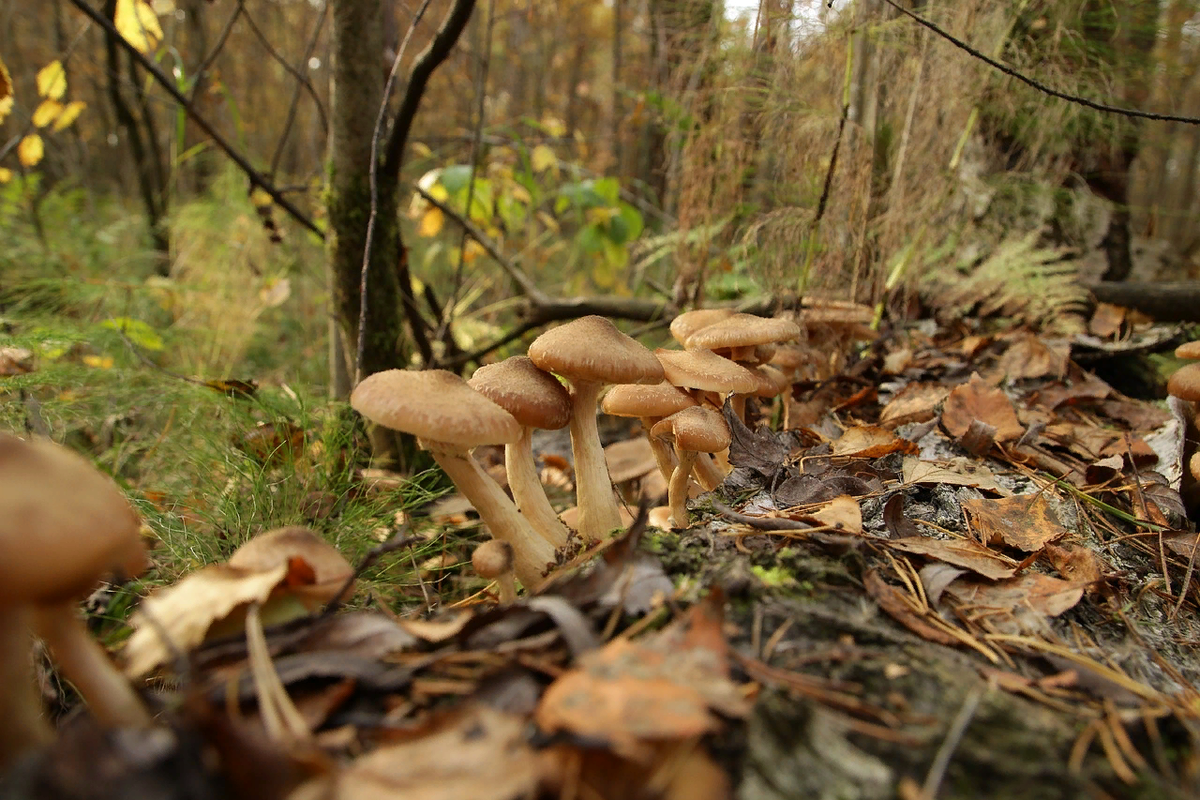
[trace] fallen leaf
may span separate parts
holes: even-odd
[[[916,454],[919,449],[916,444],[900,437],[885,428],[874,426],[859,426],[846,430],[832,445],[831,454],[835,456],[851,456],[863,458],[879,458],[893,453]]]
[[[1042,493],[1030,495],[1018,495],[1005,498],[968,500],[962,503],[968,526],[975,535],[978,541],[986,545],[1002,544],[1029,552],[1037,550],[1047,543],[1065,536],[1068,531],[1061,524]]]
[[[959,386],[952,390],[946,400],[941,419],[943,428],[956,439],[964,435],[976,419],[996,429],[995,440],[1001,443],[1019,438],[1025,430],[1019,422],[1011,402],[1002,390],[988,385],[976,372],[967,383]]]
[[[1059,574],[1065,579],[1079,585],[1090,585],[1099,581],[1105,571],[1105,564],[1092,548],[1080,546],[1061,547],[1049,543],[1043,551],[1047,559]]]
[[[28,373],[33,370],[33,352],[27,349],[18,347],[0,347],[0,376],[9,376]]]
[[[986,465],[970,459],[959,457],[943,464],[923,461],[915,457],[906,457],[903,463],[902,478],[905,484],[945,485],[968,486],[1003,496],[1011,495],[1011,492],[998,484],[992,472]]]
[[[864,574],[864,586],[869,594],[887,614],[914,633],[931,642],[953,646],[961,643],[957,638],[927,621],[909,605],[902,592],[884,581],[874,569]]]
[[[1082,597],[1083,591],[1082,585],[1033,572],[1028,572],[1014,578],[993,582],[970,580],[957,581],[946,588],[946,594],[965,604],[1014,611],[1023,609],[1035,611],[1046,616],[1058,616],[1076,605]]]
[[[894,396],[883,408],[880,415],[880,425],[886,428],[892,429],[911,422],[926,422],[937,416],[937,407],[946,399],[950,390],[941,384],[929,383],[910,383]]]
[[[935,559],[962,567],[985,577],[995,580],[1011,577],[1015,574],[1016,563],[996,553],[971,540],[942,540],[925,537],[913,537],[884,541],[887,546],[909,553]]]
[[[839,531],[852,534],[860,534],[862,530],[862,515],[859,503],[851,497],[843,495],[833,499],[829,504],[811,514],[811,518],[819,524],[831,527]]]
[[[1026,332],[1018,335],[1000,359],[999,367],[1006,375],[1009,380],[1018,380],[1051,377],[1061,378],[1066,372],[1069,361],[1069,348],[1064,342],[1052,346],[1031,333]]]

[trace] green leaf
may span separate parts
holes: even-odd
[[[164,343],[158,332],[145,322],[127,317],[113,317],[101,323],[101,327],[120,332],[131,342],[135,345],[146,350],[158,351],[164,349]]]
[[[607,205],[617,205],[619,201],[620,186],[618,178],[613,177],[608,177],[593,182],[593,188],[596,194],[600,196]]]
[[[620,205],[620,216],[629,230],[627,237],[624,241],[632,241],[638,238],[642,233],[644,229],[644,219],[642,213],[630,204],[622,202]]]

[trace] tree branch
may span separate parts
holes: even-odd
[[[279,207],[300,224],[323,240],[324,234],[309,217],[289,200],[264,176],[251,165],[247,158],[236,151],[229,142],[215,130],[211,124],[200,115],[186,97],[175,87],[174,82],[160,71],[157,66],[120,34],[108,19],[84,0],[69,0],[73,5],[116,40],[117,44],[127,51],[132,59],[156,81],[179,105],[205,134],[240,168],[250,181],[252,187],[264,190]]]
[[[429,80],[436,68],[446,60],[470,17],[475,5],[475,0],[455,0],[454,4],[429,45],[418,55],[410,73],[404,96],[396,115],[396,122],[387,145],[383,169],[386,174],[398,177],[407,141],[421,100]],[[83,0],[71,0],[78,3]]]

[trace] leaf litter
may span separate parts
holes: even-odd
[[[795,384],[779,409],[792,427],[776,431],[765,405],[750,425],[724,406],[733,435],[730,476],[716,491],[693,500],[700,519],[680,534],[647,531],[644,510],[627,534],[586,551],[566,552],[539,591],[505,608],[478,594],[458,607],[398,618],[389,610],[321,610],[309,590],[328,584],[336,597],[362,569],[327,579],[311,556],[296,554],[205,567],[143,600],[123,656],[127,674],[152,677],[147,690],[160,709],[161,727],[116,742],[80,718],[53,746],[15,769],[9,783],[49,797],[249,797],[344,800],[381,797],[432,798],[797,796],[775,786],[814,787],[881,776],[896,786],[929,762],[954,711],[943,696],[968,690],[983,698],[954,762],[963,776],[987,761],[986,750],[1012,758],[1005,725],[1038,749],[1040,777],[1060,789],[1095,785],[1117,794],[1133,780],[1194,788],[1194,772],[1163,757],[1166,748],[1191,747],[1198,720],[1195,541],[1179,486],[1161,475],[1183,472],[1182,426],[1166,452],[1150,447],[1169,420],[1158,407],[1124,397],[1071,360],[1075,347],[1033,335],[981,336],[946,330],[918,344],[904,336],[881,337],[839,376]],[[761,759],[782,741],[794,741],[785,758]]]

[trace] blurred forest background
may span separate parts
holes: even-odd
[[[1074,333],[1086,326],[1089,281],[1180,281],[1197,277],[1200,126],[1132,117],[1053,97],[980,61],[967,47],[1059,92],[1096,104],[1185,117],[1200,114],[1200,37],[1194,0],[1113,3],[1100,0],[835,0],[603,0],[412,0],[51,0],[0,7],[0,283],[7,389],[38,401],[37,413],[56,434],[73,433],[118,475],[165,484],[221,483],[199,457],[201,432],[224,448],[250,424],[320,428],[326,396],[343,397],[355,375],[407,364],[461,370],[517,352],[547,323],[586,313],[605,313],[642,332],[688,306],[738,302],[764,311],[809,295],[873,304],[882,319],[1001,317],[1007,323]],[[272,389],[249,416],[210,407],[208,382],[236,378]],[[300,490],[289,502],[273,494],[264,515],[286,521],[305,497]],[[30,424],[29,403],[8,403],[1,423],[14,430]],[[366,314],[358,307],[368,231],[371,237]]]

